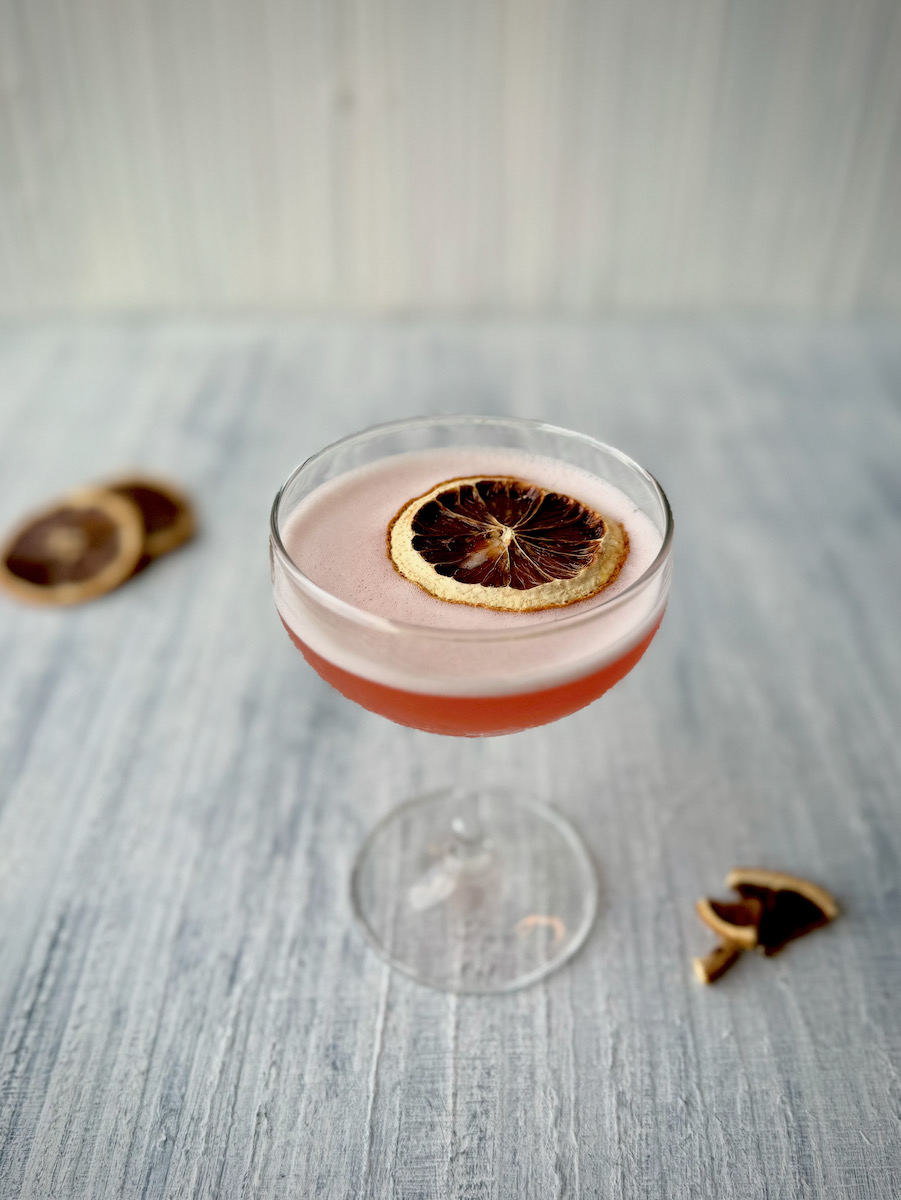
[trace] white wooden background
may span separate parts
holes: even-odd
[[[317,321],[47,323],[0,328],[0,528],[55,491],[133,464],[173,474],[199,501],[202,536],[109,597],[70,612],[28,610],[0,597],[0,1199],[21,1200],[894,1200],[901,1196],[901,556],[901,341],[897,327],[868,323]],[[329,440],[376,421],[423,412],[471,410],[548,418],[618,443],[661,477],[676,511],[676,566],[670,610],[641,666],[598,703],[548,728],[472,744],[405,730],[348,703],[308,669],[283,632],[271,601],[266,544],[269,501],[296,461]],[[366,832],[402,797],[446,784],[468,760],[487,780],[548,795],[579,827],[599,867],[603,899],[597,925],[579,956],[538,986],[506,997],[457,997],[430,992],[387,969],[354,928],[346,889],[350,863]],[[842,918],[767,962],[749,955],[710,990],[695,982],[689,960],[713,943],[692,908],[738,862],[806,873],[837,893]]]
[[[581,311],[729,307],[854,312],[901,309],[901,7],[897,0],[179,0],[0,0],[0,313],[117,309],[528,309]]]

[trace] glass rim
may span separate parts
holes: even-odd
[[[325,607],[370,630],[401,636],[424,636],[440,640],[474,642],[507,641],[543,636],[590,622],[604,612],[610,612],[641,590],[661,571],[669,560],[674,528],[673,514],[666,494],[655,477],[627,454],[591,436],[540,420],[502,416],[453,414],[413,417],[377,424],[334,441],[302,461],[290,474],[277,491],[270,510],[270,543],[286,572],[300,589]],[[279,510],[284,494],[302,472],[335,451],[353,443],[363,443],[388,434],[435,425],[496,425],[547,433],[581,442],[615,457],[650,484],[662,507],[665,523],[661,545],[653,561],[638,578],[616,595],[593,604],[590,608],[567,614],[565,609],[560,610],[562,615],[554,620],[531,624],[521,629],[510,627],[495,630],[440,627],[401,621],[370,612],[334,595],[306,575],[290,556],[283,542],[279,526]]]

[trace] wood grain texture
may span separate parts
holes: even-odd
[[[3,1200],[146,1197],[505,1198],[592,1197],[742,1200],[829,1196],[889,1200],[901,1193],[901,636],[898,619],[901,590],[901,330],[877,323],[244,322],[13,324],[0,331],[0,525],[63,488],[135,466],[163,471],[187,486],[199,503],[203,536],[106,599],[67,613],[0,605],[0,1190]],[[282,631],[270,600],[266,561],[267,511],[274,489],[296,462],[329,440],[381,419],[437,411],[479,411],[549,418],[620,444],[662,479],[677,515],[677,569],[669,615],[642,665],[601,702],[545,730],[465,745],[393,726],[343,701],[304,666]],[[455,998],[429,992],[390,972],[366,947],[351,921],[346,886],[351,859],[367,830],[401,798],[467,772],[551,796],[582,831],[600,869],[603,909],[577,960],[538,986],[503,998]],[[768,962],[749,955],[711,989],[696,984],[690,960],[711,946],[692,904],[745,862],[803,873],[835,891],[842,917]]]
[[[901,8],[896,0],[521,0],[230,0],[0,0],[0,314],[105,311],[410,310],[664,311],[730,308],[848,313],[901,312]]]

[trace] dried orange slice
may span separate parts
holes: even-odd
[[[195,532],[196,526],[193,508],[188,497],[171,483],[142,476],[135,476],[114,481],[106,485],[106,489],[129,500],[139,509],[144,524],[144,562],[157,558],[176,549],[189,540]]]
[[[130,500],[101,489],[83,489],[70,495],[31,517],[11,533],[0,552],[0,586],[19,599],[39,604],[68,605],[88,600],[112,590],[132,574],[142,555],[144,532],[140,512]]]
[[[614,581],[628,553],[628,536],[622,525],[590,509],[573,498],[520,479],[500,476],[459,478],[441,482],[426,493],[407,502],[388,527],[388,555],[396,570],[405,578],[443,601],[509,611],[531,611],[566,606],[594,595]]]

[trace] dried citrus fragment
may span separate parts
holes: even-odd
[[[745,906],[756,903],[762,906],[758,929],[757,950],[767,955],[775,954],[790,941],[827,924],[839,914],[838,905],[830,893],[810,881],[782,872],[759,868],[734,868],[727,877],[726,884],[739,893]]]
[[[696,911],[703,921],[726,942],[748,949],[756,948],[758,942],[758,931],[763,908],[762,902],[756,898],[734,904],[725,903],[707,898],[702,898],[696,902]]]
[[[101,489],[84,489],[70,495],[31,517],[10,534],[0,553],[0,586],[17,598],[34,603],[54,605],[76,604],[108,592],[124,581],[134,570],[142,555],[144,531],[140,512],[130,500]]]
[[[743,947],[731,941],[726,940],[721,942],[709,953],[703,957],[695,957],[692,961],[695,976],[701,983],[708,984],[715,982],[736,962],[743,951]]]
[[[727,877],[726,885],[738,893],[741,899],[734,904],[703,898],[696,903],[696,911],[707,926],[720,936],[721,943],[707,958],[694,960],[695,973],[703,983],[713,982],[729,968],[742,950],[753,950],[768,956],[775,954],[789,942],[828,923],[838,915],[838,907],[834,899],[826,890],[811,882],[783,872],[760,868],[734,868]]]
[[[432,595],[449,602],[510,611],[529,611],[566,606],[596,594],[615,580],[628,553],[628,536],[621,524],[603,516],[570,497],[513,477],[466,477],[445,481],[404,505],[388,527],[388,554],[398,573]]]

